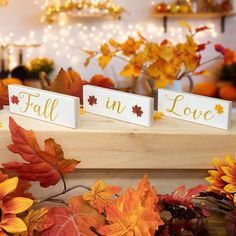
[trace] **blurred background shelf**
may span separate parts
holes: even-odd
[[[168,30],[168,19],[178,19],[176,20],[185,19],[212,19],[219,18],[220,20],[221,28],[221,32],[224,33],[225,31],[225,21],[227,17],[231,17],[236,16],[236,12],[227,12],[219,13],[215,12],[217,13],[175,13],[177,14],[171,13],[155,13],[154,15],[155,17],[163,20],[163,27],[166,34]]]

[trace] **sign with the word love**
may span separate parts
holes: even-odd
[[[76,129],[79,115],[79,98],[70,96],[42,90],[19,85],[9,85],[9,98],[10,112],[40,120],[45,121],[64,126]]]
[[[151,126],[153,122],[154,99],[149,97],[141,96],[109,89],[102,88],[90,85],[85,85],[83,88],[83,100],[84,110],[91,113],[116,119],[144,126]]]
[[[215,127],[223,129],[230,129],[231,119],[232,102],[224,100],[211,98],[203,96],[186,93],[172,91],[164,89],[158,89],[158,111],[163,113],[167,116],[197,123],[201,124]]]

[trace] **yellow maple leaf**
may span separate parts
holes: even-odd
[[[86,59],[84,63],[84,66],[87,67],[92,59],[96,56],[97,53],[93,51],[86,50],[82,50],[89,55]]]
[[[169,87],[168,86],[173,84],[173,80],[167,79],[165,77],[161,77],[161,78],[154,81],[154,89],[158,89],[163,88]]]
[[[162,119],[162,118],[164,114],[161,112],[156,112],[158,111],[154,112],[153,116],[154,120],[158,120]]]
[[[162,47],[160,47],[159,54],[160,58],[161,58],[167,62],[169,63],[174,57],[174,51],[172,47],[164,46]]]
[[[190,33],[192,32],[192,28],[187,22],[183,21],[179,21],[179,24],[186,28],[187,28]]]
[[[84,108],[80,107],[80,115],[84,115],[85,113]]]
[[[111,38],[110,40],[109,38],[109,41],[110,45],[117,49],[120,47],[120,43],[116,42],[115,40]]]
[[[89,202],[91,206],[98,210],[99,214],[100,213],[104,212],[104,209],[115,194],[118,194],[121,190],[121,188],[117,186],[105,185],[105,183],[101,180],[99,180],[93,185],[91,191],[84,194],[83,197],[84,200]]]
[[[120,73],[121,76],[128,77],[133,77],[138,78],[141,74],[141,69],[140,67],[133,64],[129,64],[127,65],[126,65]]]
[[[103,69],[105,69],[109,62],[111,61],[112,57],[110,55],[106,56],[107,55],[101,55],[101,57],[100,55],[98,59],[99,63],[99,66]]]

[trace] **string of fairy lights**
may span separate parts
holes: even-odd
[[[13,42],[20,44],[30,44],[41,43],[41,47],[37,48],[24,48],[25,61],[37,56],[44,57],[48,57],[53,59],[61,64],[65,64],[65,66],[77,66],[82,63],[86,56],[81,49],[88,49],[95,50],[102,43],[111,38],[113,38],[119,41],[124,41],[129,36],[137,37],[137,31],[141,32],[145,37],[151,40],[158,41],[167,38],[172,41],[175,42],[183,41],[186,33],[185,29],[177,24],[169,25],[168,34],[165,33],[161,22],[158,22],[155,18],[151,21],[149,20],[138,23],[117,21],[103,21],[95,23],[87,22],[79,22],[67,25],[49,24],[44,24],[43,28],[36,30],[31,30],[26,33],[22,32],[8,32],[0,33],[0,40],[1,44],[8,44]],[[215,25],[210,20],[207,24],[211,29],[210,31],[199,34],[197,40],[204,42],[206,38],[210,40],[213,40],[218,37],[218,30]],[[10,68],[16,67],[17,63],[16,49],[12,48],[9,48],[10,58]],[[34,0],[34,3],[40,7],[40,0]]]

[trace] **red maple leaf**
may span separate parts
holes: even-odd
[[[211,29],[207,26],[203,26],[201,27],[196,28],[196,30],[195,30],[197,33],[202,31],[209,30]]]
[[[180,186],[171,194],[161,195],[159,196],[160,200],[160,202],[163,202],[174,205],[181,205],[192,208],[193,204],[194,197],[195,198],[200,194],[198,193],[203,192],[207,190],[208,186],[206,185],[198,185],[195,187],[188,190],[186,188],[183,184],[182,186]]]
[[[74,171],[79,161],[73,159],[69,160],[64,158],[64,154],[62,149],[60,145],[50,138],[45,141],[45,150],[42,150],[39,145],[35,136],[35,134],[32,130],[30,131],[24,129],[17,124],[14,119],[10,117],[9,122],[9,127],[11,132],[13,144],[8,145],[9,150],[14,153],[20,154],[24,161],[29,163],[10,162],[2,164],[6,169],[15,171],[23,180],[35,181],[39,181],[42,187],[46,187],[57,184],[61,178],[62,175],[66,173],[70,173]]]
[[[91,96],[89,96],[88,101],[90,106],[96,105],[97,103],[97,98],[93,95]]]
[[[142,117],[143,111],[142,112],[142,107],[140,107],[137,105],[136,105],[132,107],[132,112],[138,116],[136,117]]]
[[[19,100],[18,96],[13,95],[12,97],[11,95],[11,100],[12,104],[14,104],[18,105],[19,104]]]

